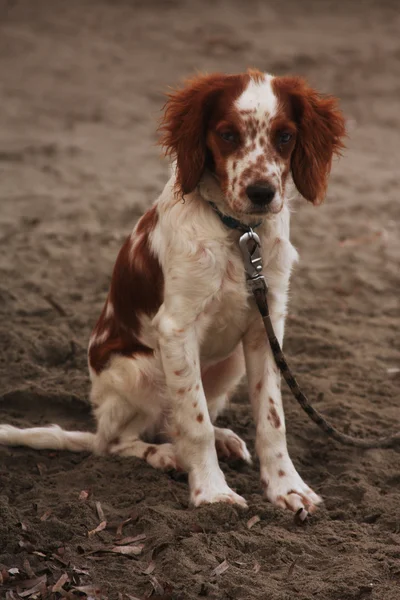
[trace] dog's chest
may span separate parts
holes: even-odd
[[[201,349],[203,358],[212,360],[223,358],[230,354],[241,340],[249,325],[250,320],[254,318],[258,311],[247,286],[243,259],[238,247],[228,254],[221,280],[220,288],[207,310],[207,328]],[[263,271],[270,290],[269,294],[273,297],[276,292],[281,294],[286,292],[292,266],[297,257],[297,253],[288,239],[280,238],[275,234],[263,240],[261,250],[263,262]]]
[[[240,341],[247,328],[250,314],[249,294],[246,284],[243,261],[237,252],[227,258],[225,271],[222,275],[220,288],[207,309],[206,316],[208,323],[206,334],[202,346],[202,355],[212,360],[225,357],[231,353]]]

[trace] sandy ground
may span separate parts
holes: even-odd
[[[298,199],[293,217],[293,240],[302,258],[294,274],[285,347],[300,380],[315,402],[316,406],[341,429],[360,435],[382,435],[399,428],[399,255],[398,157],[400,149],[400,14],[397,2],[294,2],[143,0],[2,1],[0,9],[0,315],[0,421],[25,425],[54,422],[82,429],[90,427],[86,344],[104,300],[117,250],[139,216],[166,182],[167,166],[156,146],[156,122],[163,104],[162,92],[196,70],[238,72],[252,66],[278,74],[304,74],[314,86],[339,96],[348,121],[349,137],[344,158],[334,165],[327,202],[317,210]],[[362,451],[340,447],[323,436],[306,418],[285,390],[288,438],[291,455],[302,475],[326,499],[323,507],[303,529],[295,526],[291,516],[262,501],[256,467],[223,463],[228,482],[250,501],[247,514],[226,505],[189,509],[186,476],[156,472],[138,460],[0,448],[0,569],[4,582],[0,589],[0,598],[17,598],[16,588],[22,591],[45,579],[35,598],[66,572],[65,590],[90,585],[110,600],[138,598],[189,600],[201,597],[225,600],[398,600],[400,596],[400,463],[398,450]],[[254,451],[254,430],[244,387],[223,421],[240,434]],[[139,556],[126,556],[108,552],[118,540],[140,536],[143,547]],[[219,574],[213,570],[226,560],[229,569]],[[105,519],[107,529],[87,535]],[[249,529],[248,520],[257,514],[261,519]]]

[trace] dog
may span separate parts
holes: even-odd
[[[88,357],[91,382],[91,402],[97,425],[96,433],[66,431],[57,426],[20,429],[6,425],[0,426],[0,443],[44,449],[62,449],[138,457],[157,469],[182,469],[188,472],[190,500],[194,506],[222,501],[246,507],[246,500],[230,488],[219,465],[217,452],[252,462],[245,442],[233,432],[213,425],[246,372],[249,395],[256,426],[256,451],[259,459],[261,486],[267,499],[276,506],[296,512],[303,509],[313,512],[322,499],[299,476],[288,454],[279,373],[273,358],[260,316],[246,284],[244,266],[237,241],[246,227],[253,227],[261,241],[263,269],[269,288],[270,313],[276,336],[282,345],[290,272],[298,256],[289,239],[289,201],[293,183],[303,198],[317,205],[324,199],[333,156],[341,152],[346,127],[336,98],[321,95],[299,77],[277,77],[254,70],[235,75],[216,74],[198,75],[168,95],[160,128],[161,143],[173,161],[172,174],[160,196],[138,222],[118,254],[106,302],[90,339]]]

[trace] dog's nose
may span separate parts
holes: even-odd
[[[261,206],[265,206],[271,203],[276,193],[276,189],[272,185],[268,184],[257,184],[255,185],[251,185],[246,188],[246,193],[248,197],[252,203]]]

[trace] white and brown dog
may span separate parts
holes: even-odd
[[[256,305],[246,287],[244,267],[238,244],[241,231],[235,225],[258,225],[257,232],[261,240],[264,270],[269,287],[270,313],[277,338],[282,344],[290,272],[297,255],[289,239],[288,189],[290,174],[301,196],[317,205],[325,194],[332,158],[341,149],[345,123],[334,98],[321,96],[298,77],[275,77],[255,71],[237,75],[214,74],[194,77],[185,87],[169,95],[161,128],[162,144],[175,160],[172,176],[154,205],[142,216],[118,255],[105,305],[89,342],[89,364],[92,383],[91,400],[97,423],[96,433],[66,431],[56,426],[21,430],[7,425],[0,426],[0,443],[53,449],[88,450],[142,458],[154,467],[165,469],[179,466],[189,473],[190,497],[192,504],[227,502],[246,506],[246,501],[228,487],[218,462],[217,451],[251,461],[246,445],[234,432],[212,425],[246,371],[250,398],[256,426],[256,450],[259,457],[262,487],[268,500],[281,508],[312,511],[321,500],[300,477],[288,455],[279,376]],[[162,433],[165,443],[155,444],[144,441]]]

